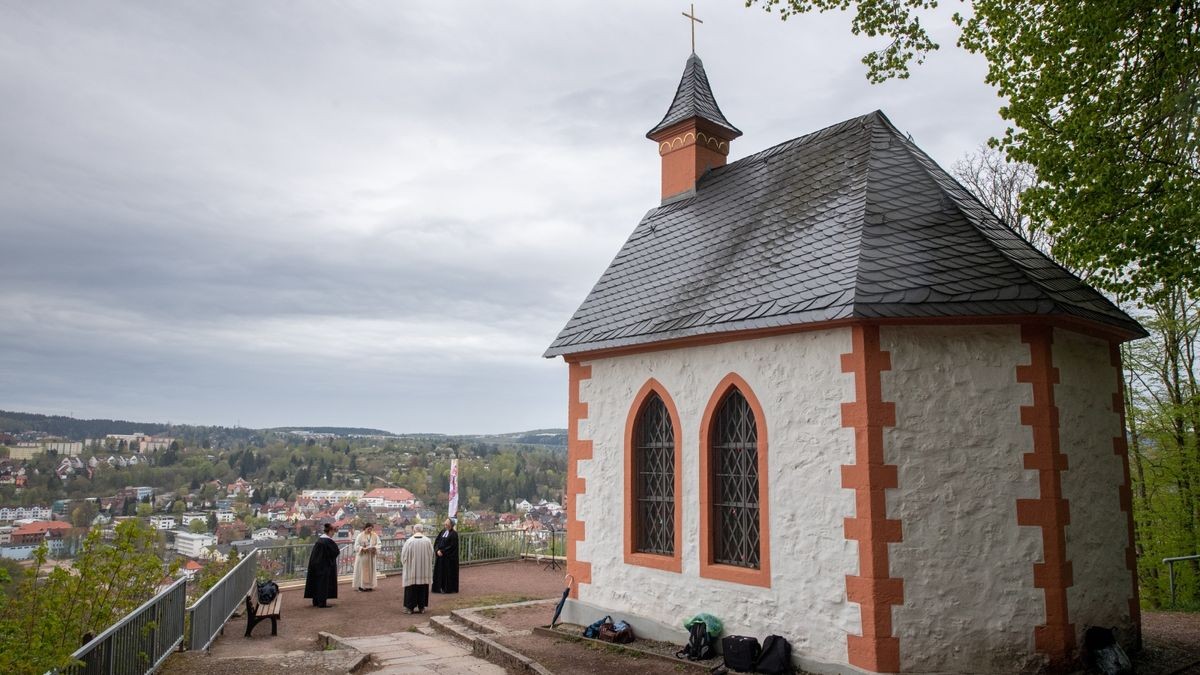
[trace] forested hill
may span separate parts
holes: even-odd
[[[395,434],[385,430],[369,428],[323,426],[290,426],[259,430],[237,427],[178,425],[103,419],[84,419],[0,410],[0,433],[15,434],[32,431],[72,440],[103,438],[106,434],[122,434],[143,433],[153,435],[166,435],[199,442],[206,439],[248,440],[262,432],[288,433],[297,432],[344,437],[392,437],[415,440],[482,443],[566,447],[566,429],[545,429],[499,434],[466,434],[458,435],[431,433]]]
[[[286,432],[299,431],[314,434],[341,436],[396,436],[392,432],[371,428],[339,427],[319,426],[315,427],[303,426],[291,426],[289,427],[279,427],[267,429],[265,431]]]
[[[121,420],[99,419],[79,419],[63,416],[54,416],[8,411],[0,411],[0,432],[15,434],[30,431],[42,432],[58,437],[74,440],[81,440],[87,438],[101,438],[107,434],[130,434],[139,432],[153,435],[166,433],[172,428],[169,424],[134,422]]]

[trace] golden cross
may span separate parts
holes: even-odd
[[[688,18],[691,22],[691,39],[692,53],[695,54],[695,23],[703,23],[703,21],[697,18],[694,11],[694,4],[690,4],[690,13],[682,13],[682,15]]]

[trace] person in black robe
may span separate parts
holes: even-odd
[[[435,541],[435,553],[436,557],[433,574],[432,591],[436,593],[458,593],[459,586],[458,534],[455,530],[454,521],[448,518],[444,523],[444,528]]]
[[[327,600],[337,598],[337,560],[340,550],[336,542],[332,539],[333,527],[328,523],[323,526],[323,532],[314,545],[309,558],[303,598],[311,598],[314,607],[323,608],[329,607]]]

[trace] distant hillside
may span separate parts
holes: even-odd
[[[133,422],[121,420],[95,419],[82,420],[64,416],[55,416],[7,411],[0,411],[0,432],[15,433],[35,431],[75,440],[102,437],[106,434],[131,434],[137,432],[152,434],[164,434],[172,427],[168,424]]]
[[[545,429],[489,435],[460,435],[421,433],[397,434],[384,430],[368,428],[317,426],[292,426],[258,430],[252,429],[177,425],[102,419],[85,419],[7,411],[0,411],[0,432],[15,434],[31,430],[69,439],[101,438],[107,434],[131,434],[137,432],[155,435],[171,435],[184,438],[224,437],[246,439],[257,433],[283,433],[298,431],[316,434],[331,434],[339,437],[362,436],[388,436],[407,439],[452,442],[460,441],[497,444],[536,445],[554,447],[566,447],[566,429]]]
[[[291,426],[289,427],[279,427],[267,429],[265,431],[285,432],[300,431],[315,434],[329,434],[339,436],[397,436],[391,432],[383,430],[370,428],[336,427],[313,427]]]

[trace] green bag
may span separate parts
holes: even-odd
[[[697,623],[704,623],[711,638],[717,638],[723,630],[723,624],[721,620],[710,614],[706,613],[700,613],[685,622],[684,627],[685,629]]]

